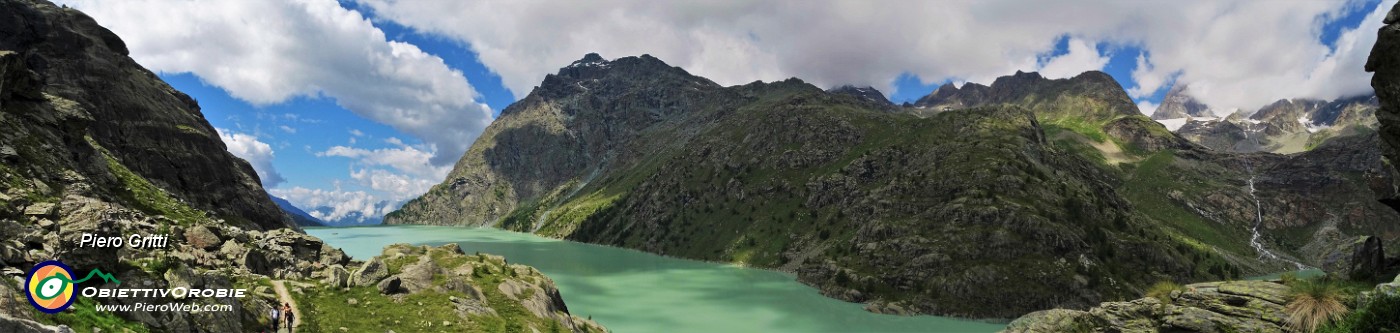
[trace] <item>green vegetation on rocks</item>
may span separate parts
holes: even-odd
[[[438,247],[416,246],[397,244],[385,248],[382,254],[368,262],[382,262],[388,274],[377,281],[364,285],[340,285],[322,282],[311,283],[294,293],[303,314],[303,332],[339,332],[344,327],[359,331],[458,331],[481,332],[607,332],[604,328],[586,319],[570,315],[552,281],[529,266],[507,264],[505,258],[483,254],[469,255],[461,253],[455,244]]]

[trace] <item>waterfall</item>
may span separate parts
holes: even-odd
[[[1250,175],[1248,183],[1249,194],[1253,200],[1256,206],[1256,219],[1254,224],[1251,229],[1251,237],[1249,241],[1250,246],[1256,250],[1259,254],[1258,259],[1262,260],[1266,258],[1274,260],[1278,260],[1290,263],[1300,270],[1307,269],[1308,267],[1298,262],[1286,259],[1279,256],[1265,248],[1260,240],[1261,236],[1259,229],[1263,222],[1262,207],[1262,203],[1256,194],[1255,181],[1257,175],[1253,173],[1252,166],[1247,165],[1247,169]]]

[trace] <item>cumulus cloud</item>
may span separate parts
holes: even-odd
[[[546,75],[591,51],[614,57],[647,53],[726,85],[796,76],[822,86],[853,84],[889,89],[900,74],[911,73],[927,84],[948,80],[984,83],[1017,70],[1042,69],[1061,77],[1072,71],[1099,67],[1104,55],[1088,49],[1099,44],[1144,49],[1132,95],[1150,96],[1173,78],[1191,84],[1199,99],[1219,109],[1254,108],[1280,98],[1303,97],[1327,98],[1366,92],[1366,78],[1356,60],[1364,60],[1379,19],[1394,1],[1386,0],[1356,33],[1344,35],[1334,53],[1317,39],[1322,25],[1357,5],[1359,1],[1211,1],[1199,0],[1152,2],[1093,0],[1066,2],[958,1],[870,3],[861,1],[816,2],[797,0],[753,2],[689,1],[657,6],[654,2],[621,0],[580,2],[512,1],[456,1],[358,0],[379,16],[417,30],[458,40],[470,46],[482,63],[501,76],[506,87],[521,97]],[[1041,68],[1037,57],[1050,51],[1062,36],[1074,36],[1071,53],[1052,60]]]
[[[217,128],[220,137],[230,153],[249,162],[259,177],[264,187],[272,188],[286,181],[271,164],[274,157],[274,152],[270,145],[259,140],[254,136],[225,129]]]
[[[1084,40],[1076,38],[1072,38],[1067,41],[1067,54],[1052,58],[1042,66],[1038,70],[1042,76],[1053,79],[1073,77],[1086,71],[1103,69],[1109,61],[1109,57],[1098,50],[1096,46]]]
[[[315,154],[320,157],[341,157],[354,159],[350,177],[365,186],[389,195],[391,200],[405,200],[423,194],[433,185],[442,181],[451,170],[451,166],[440,166],[430,163],[434,153],[403,143],[400,139],[392,137],[384,140],[395,148],[366,149],[344,146],[334,146],[324,151]]]
[[[341,190],[338,186],[335,190],[312,189],[301,187],[294,187],[289,189],[269,189],[271,194],[285,199],[297,206],[307,209],[309,214],[318,219],[325,221],[342,221],[365,222],[379,218],[397,208],[398,204],[388,200],[384,200],[364,191],[349,191]]]
[[[476,101],[478,94],[460,71],[450,68],[438,57],[424,52],[414,45],[391,40],[357,11],[345,9],[335,0],[294,0],[200,1],[149,0],[115,1],[73,0],[64,2],[87,13],[123,38],[136,61],[153,70],[170,73],[194,73],[207,83],[224,89],[231,95],[258,105],[276,104],[294,97],[329,97],[353,113],[415,136],[434,146],[440,154],[433,162],[445,165],[455,161],[492,118],[490,108]]]

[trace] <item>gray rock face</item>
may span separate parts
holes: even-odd
[[[352,273],[350,283],[357,286],[367,286],[372,285],[389,276],[388,268],[379,257],[375,257],[366,262]]]
[[[1383,241],[1379,237],[1369,236],[1362,238],[1354,248],[1346,272],[1352,280],[1379,282],[1389,279],[1400,267],[1393,267],[1391,261],[1386,258]]]
[[[175,90],[130,58],[122,40],[86,15],[74,9],[61,8],[46,1],[0,0],[0,51],[8,51],[0,58],[0,105],[4,105],[6,131],[0,135],[0,146],[11,146],[21,161],[10,166],[33,169],[46,181],[63,177],[49,174],[71,168],[99,183],[98,189],[115,188],[103,155],[108,155],[129,170],[195,208],[245,220],[232,221],[256,229],[283,228],[292,224],[269,199],[248,163],[230,154],[193,99]],[[95,151],[89,143],[104,147],[104,152]]]
[[[1379,100],[1381,107],[1376,116],[1380,124],[1379,134],[1381,138],[1383,154],[1391,161],[1400,161],[1400,22],[1396,22],[1400,14],[1400,3],[1388,13],[1384,21],[1385,25],[1379,31],[1376,43],[1373,47],[1365,66],[1366,71],[1374,73],[1371,83]],[[1400,211],[1400,194],[1392,194],[1381,200],[1394,208]]]

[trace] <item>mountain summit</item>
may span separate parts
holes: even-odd
[[[1187,85],[1181,84],[1172,87],[1152,115],[1151,118],[1156,120],[1173,119],[1192,117],[1200,118],[1203,117],[1215,117],[1207,105],[1202,103],[1189,94]]]

